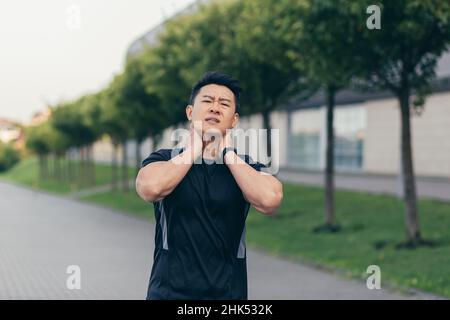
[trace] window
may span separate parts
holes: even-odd
[[[324,107],[319,109],[301,110],[297,111],[291,114],[291,126],[288,144],[288,166],[292,167],[308,169],[322,169],[325,163],[326,125],[326,109]],[[343,106],[335,108],[334,125],[335,143],[334,154],[335,166],[337,170],[361,170],[363,166],[364,139],[366,126],[366,108],[359,106]]]
[[[334,151],[335,165],[336,169],[343,169],[358,170],[362,169],[363,163],[363,157],[364,137],[366,125],[366,109],[362,107],[342,107],[340,108],[336,108],[334,129],[335,133],[335,146]]]

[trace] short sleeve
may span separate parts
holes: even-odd
[[[159,150],[152,152],[148,157],[143,160],[141,164],[141,168],[142,168],[151,163],[161,161],[168,161],[171,159],[172,149],[159,149]]]

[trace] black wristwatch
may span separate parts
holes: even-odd
[[[222,160],[225,165],[225,158],[224,160],[225,154],[229,151],[234,151],[237,155],[237,149],[233,147],[227,147],[223,149],[222,154]]]

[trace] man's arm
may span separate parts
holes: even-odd
[[[269,215],[275,214],[277,209],[281,203],[283,196],[283,190],[281,182],[274,177],[268,174],[259,172],[253,168],[244,161],[233,151],[228,151],[225,155],[224,159],[238,185],[242,191],[246,199],[259,211],[264,214]]]
[[[190,169],[196,158],[200,156],[202,151],[202,143],[200,135],[191,127],[191,135],[185,151],[168,161],[159,161],[151,163],[140,169],[136,179],[136,191],[141,198],[148,202],[159,201],[171,193],[184,177]]]
[[[140,169],[136,179],[136,191],[141,198],[149,202],[161,200],[173,191],[189,170],[193,162],[192,157],[187,149],[186,151],[168,161],[159,161],[151,163]]]

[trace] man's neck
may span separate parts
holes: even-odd
[[[218,148],[219,148],[218,143],[214,143],[214,141],[203,141],[203,158],[208,159],[215,159],[217,156],[219,151]]]

